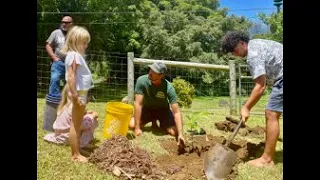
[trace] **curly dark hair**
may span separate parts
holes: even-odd
[[[248,43],[250,38],[248,33],[247,33],[243,31],[228,31],[222,39],[221,42],[221,49],[223,53],[226,53],[233,52],[236,46],[240,41],[244,41],[244,42]]]

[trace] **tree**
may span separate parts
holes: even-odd
[[[283,10],[281,10],[278,14],[274,13],[269,16],[265,16],[267,15],[263,13],[260,13],[259,16],[260,20],[270,28],[270,32],[265,33],[263,34],[255,35],[254,38],[260,38],[273,40],[278,42],[283,43]]]

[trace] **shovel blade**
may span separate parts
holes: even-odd
[[[215,145],[210,147],[210,148],[206,153],[204,159],[204,168],[205,174],[208,180],[220,180],[227,177],[231,172],[237,160],[237,154],[231,149],[218,143]]]

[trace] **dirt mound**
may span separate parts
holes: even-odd
[[[118,136],[114,136],[106,141],[97,149],[92,153],[88,159],[91,163],[95,164],[99,168],[108,172],[112,172],[119,175],[126,178],[131,177],[147,179],[161,179],[160,175],[155,171],[152,162],[151,158],[147,152],[137,147],[134,147],[131,143],[126,137],[120,135]]]
[[[222,136],[213,136],[209,134],[207,135],[186,135],[185,137],[187,141],[186,146],[183,150],[178,151],[178,147],[174,138],[159,140],[161,145],[169,153],[164,155],[158,156],[153,159],[150,156],[146,151],[132,145],[130,141],[125,136],[114,136],[106,141],[90,155],[89,162],[93,163],[100,169],[118,176],[122,179],[147,179],[145,180],[158,179],[182,180],[189,179],[206,179],[203,169],[205,155],[209,148],[217,144],[226,144],[226,139]],[[237,163],[256,157],[258,152],[264,147],[264,143],[256,144],[251,143],[244,140],[234,140],[229,147],[237,153]],[[236,166],[234,166],[232,171],[226,179],[229,180],[235,179],[237,172]]]
[[[237,125],[238,125],[239,121],[234,119],[230,117],[226,117],[226,120],[224,121],[215,123],[215,126],[218,130],[227,131],[233,132]],[[242,136],[252,135],[253,136],[259,136],[257,137],[263,136],[265,132],[265,128],[263,127],[257,126],[253,128],[251,128],[247,126],[244,124],[242,124],[240,129],[239,132]]]
[[[203,171],[203,162],[205,153],[210,147],[215,145],[216,143],[225,144],[226,140],[223,136],[201,135],[196,135],[198,136],[186,137],[188,142],[184,151],[185,152],[178,151],[177,145],[175,140],[162,140],[161,144],[167,151],[170,155],[164,155],[156,157],[155,162],[156,168],[170,176],[166,177],[169,179],[181,180],[188,179],[205,179],[205,175]],[[235,140],[230,146],[237,154],[237,163],[250,159],[257,156],[256,153],[260,151],[264,147],[264,143],[256,144],[251,143],[244,140],[239,141]],[[234,179],[237,173],[236,167],[231,173],[226,179]]]

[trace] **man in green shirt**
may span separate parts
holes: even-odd
[[[165,79],[165,76],[167,69],[166,65],[162,62],[156,62],[151,65],[149,65],[150,69],[148,74],[140,76],[136,81],[135,90],[134,117],[131,121],[129,126],[133,129],[136,136],[139,136],[142,132],[141,127],[145,126],[147,123],[159,120],[161,128],[166,129],[169,134],[176,137],[178,145],[184,145],[185,141],[183,135],[182,118],[179,106],[177,102],[177,95],[174,88],[170,82]]]

